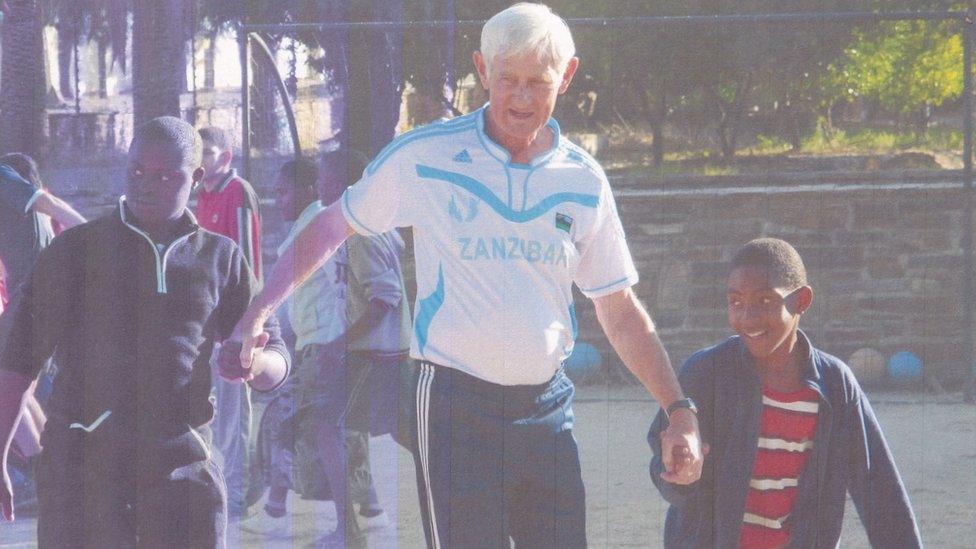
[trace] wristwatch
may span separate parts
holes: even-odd
[[[697,416],[698,412],[698,409],[694,401],[690,398],[685,398],[676,401],[669,405],[666,410],[666,414],[669,418],[676,411],[680,409],[688,409]]]

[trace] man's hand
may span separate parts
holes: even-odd
[[[0,482],[0,506],[4,519],[8,521],[14,521],[13,491],[5,459],[4,458],[2,466],[2,482]]]
[[[696,415],[688,409],[681,409],[674,412],[669,418],[669,426],[667,430],[661,433],[662,457],[665,470],[661,475],[661,479],[673,484],[686,485],[694,483],[700,478],[703,464],[704,456],[708,454],[709,449],[707,444],[703,444],[700,437]]]
[[[254,353],[261,353],[271,336],[264,331],[250,339],[250,350],[245,353],[244,349],[245,343],[234,339],[224,341],[221,345],[217,360],[219,373],[222,378],[230,382],[249,382],[261,373],[261,360],[254,360]],[[245,356],[249,359],[245,365]]]
[[[269,315],[255,314],[249,309],[243,316],[236,326],[230,340],[239,344],[239,366],[244,370],[250,370],[254,362],[255,354],[261,351],[268,340],[268,335],[263,329]]]

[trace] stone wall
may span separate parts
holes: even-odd
[[[949,387],[957,387],[968,371],[962,340],[963,297],[961,287],[964,254],[960,246],[963,192],[960,183],[949,181],[920,182],[825,183],[760,187],[736,186],[638,190],[618,189],[618,206],[641,277],[637,292],[652,312],[673,361],[680,365],[693,351],[731,335],[725,316],[724,280],[728,261],[740,245],[757,236],[782,237],[795,245],[804,258],[815,294],[814,306],[800,323],[818,346],[846,360],[857,348],[870,346],[889,356],[900,350],[912,350],[925,361],[926,375],[934,375]],[[585,308],[581,338],[607,348],[590,306]]]
[[[961,247],[962,187],[947,174],[947,181],[898,178],[838,182],[802,180],[750,186],[741,180],[713,183],[683,181],[671,189],[630,177],[616,181],[618,206],[641,277],[637,291],[652,313],[675,365],[684,361],[693,351],[731,335],[725,321],[724,282],[727,261],[740,245],[757,236],[777,236],[792,242],[803,255],[815,293],[814,305],[801,324],[820,347],[846,360],[859,347],[874,347],[887,356],[902,350],[912,350],[926,362],[926,375],[934,375],[949,388],[957,388],[968,371],[966,354],[962,348],[963,295],[961,289],[963,254]],[[121,189],[122,168],[117,166],[74,170],[54,170],[46,173],[50,185],[91,216],[107,211]],[[265,223],[265,255],[269,266],[284,229],[273,203],[271,176],[282,159],[256,159],[254,183],[262,200]],[[578,295],[581,340],[593,343],[612,356],[599,328],[591,303]]]

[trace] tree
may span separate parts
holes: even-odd
[[[325,29],[315,34],[325,53],[320,67],[330,85],[332,96],[332,112],[338,115],[338,124],[333,125],[346,145],[370,156],[376,153],[393,138],[398,119],[403,87],[403,28],[380,29],[359,27],[344,29]],[[325,22],[348,23],[378,21],[403,21],[404,7],[402,0],[331,0],[320,3],[316,19]]]
[[[923,133],[928,125],[929,108],[960,97],[962,93],[962,43],[957,26],[949,22],[935,23],[920,21],[885,22],[872,30],[860,30],[855,33],[855,43],[848,48],[841,63],[845,91],[850,95],[876,100],[885,108],[907,115],[914,115],[918,134]]]
[[[573,30],[578,54],[582,62],[576,85],[578,90],[584,82],[592,82],[597,98],[594,113],[605,121],[612,121],[624,113],[638,117],[650,127],[652,135],[651,153],[653,163],[658,166],[663,162],[665,150],[664,127],[675,103],[693,92],[693,75],[699,61],[700,36],[684,28],[634,24],[614,27],[580,27]],[[695,6],[687,1],[637,2],[585,1],[564,4],[559,13],[567,18],[586,17],[626,18],[694,14]]]
[[[405,78],[413,84],[421,96],[447,103],[452,104],[456,87],[455,66],[455,39],[456,29],[454,25],[411,29],[405,33],[403,50]],[[405,5],[405,19],[412,21],[455,21],[455,0],[415,0]]]
[[[210,0],[199,5],[200,24],[208,35],[210,40],[204,63],[204,87],[213,87],[214,71],[213,62],[216,38],[223,29],[244,23],[253,24],[279,24],[299,21],[308,22],[317,20],[316,0],[287,0],[275,2],[267,2],[263,0]],[[258,149],[277,150],[280,144],[282,118],[278,109],[278,100],[290,100],[278,97],[276,69],[263,62],[255,62],[259,53],[255,53],[249,66],[251,74],[250,84],[252,91],[250,116],[251,146]],[[314,33],[283,31],[261,32],[261,37],[274,58],[286,36],[297,36],[305,45],[316,47]]]
[[[181,116],[180,97],[185,88],[186,54],[184,43],[185,5],[181,0],[133,0],[133,103],[135,124],[139,125],[153,118],[164,115]]]
[[[106,81],[109,68],[118,62],[123,71],[127,70],[125,60],[127,48],[129,17],[131,13],[130,0],[50,0],[42,4],[43,21],[56,27],[58,34],[58,39],[59,91],[62,97],[71,99],[74,95],[73,74],[71,67],[75,47],[84,39],[93,41],[97,44],[99,55],[99,95],[104,98],[106,94]],[[107,57],[111,50],[111,58]]]
[[[794,148],[800,148],[799,116],[812,110],[817,102],[811,95],[816,90],[810,85],[818,81],[830,63],[838,57],[851,39],[851,25],[835,21],[828,24],[766,22],[747,25],[730,25],[717,29],[707,51],[713,62],[701,76],[701,85],[718,118],[717,132],[723,158],[732,159],[738,147],[738,138],[747,109],[756,106],[779,114],[786,122],[787,132]],[[738,1],[709,0],[702,3],[709,13],[744,13],[749,14],[854,11],[866,8],[867,1],[859,0],[855,2],[833,0],[812,5],[802,0],[775,1],[763,0]]]
[[[44,148],[44,137],[45,95],[46,87],[43,58],[42,29],[39,9],[37,0],[7,0],[8,9],[5,13],[2,32],[2,60],[0,64],[0,150],[4,153],[18,151],[39,158]]]

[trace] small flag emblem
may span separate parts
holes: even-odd
[[[573,221],[573,218],[565,214],[557,213],[556,215],[555,222],[556,228],[563,231],[569,233],[571,229]]]

